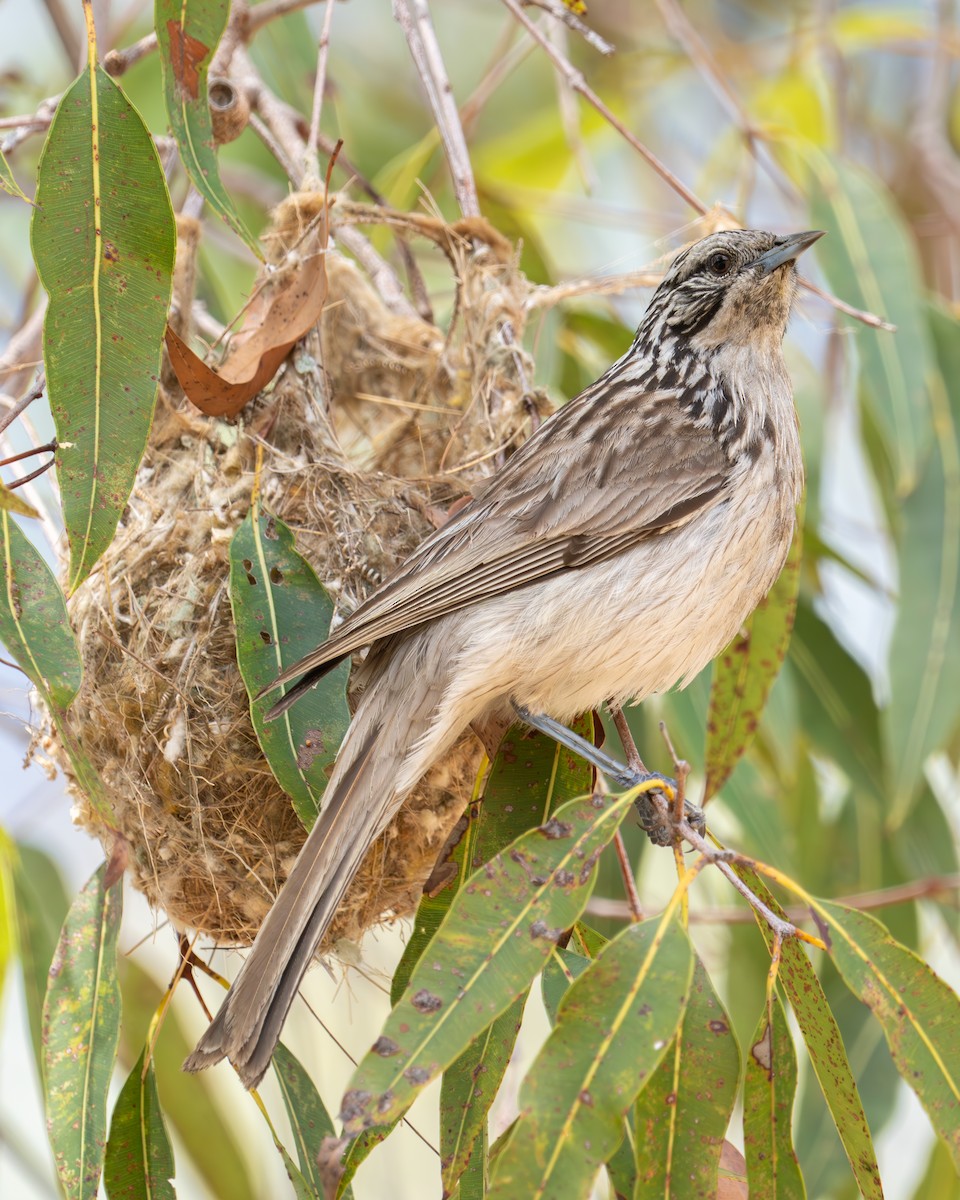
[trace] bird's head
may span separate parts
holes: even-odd
[[[672,263],[654,295],[644,324],[657,325],[660,336],[674,335],[688,341],[693,349],[709,350],[722,345],[764,347],[782,340],[797,285],[796,258],[823,234],[819,231],[809,231],[785,236],[757,230],[727,230],[710,234],[681,253]]]

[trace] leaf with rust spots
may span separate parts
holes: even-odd
[[[714,662],[708,714],[705,754],[706,778],[704,792],[704,803],[717,794],[753,741],[767,699],[787,652],[795,616],[802,551],[803,505],[800,505],[792,544],[780,576],[745,624],[744,629]]]
[[[864,1200],[883,1200],[883,1191],[875,1152],[859,1092],[835,1018],[816,972],[802,944],[795,938],[782,942],[778,980],[790,1002],[821,1090]],[[786,914],[760,877],[753,871],[741,865],[734,868],[754,893],[779,917],[786,920]],[[822,915],[815,913],[820,933],[831,946],[828,927]],[[773,935],[768,926],[762,925],[761,930],[769,948],[773,946]]]
[[[598,958],[578,977],[560,1001],[554,1029],[522,1083],[519,1096],[520,1116],[515,1134],[497,1161],[488,1200],[506,1200],[522,1196],[589,1197],[599,1168],[613,1156],[623,1136],[623,1118],[671,1043],[686,1006],[693,967],[693,952],[685,931],[674,919],[657,919],[630,926],[604,947]]]
[[[870,1008],[882,1026],[896,1069],[916,1093],[936,1130],[950,1151],[956,1169],[960,1172],[960,997],[916,954],[894,940],[882,924],[873,917],[835,903],[817,902],[817,907],[833,931],[830,956],[848,987]]]
[[[334,1124],[309,1076],[299,1060],[280,1042],[274,1053],[272,1063],[275,1075],[280,1088],[294,1141],[299,1171],[289,1170],[289,1155],[285,1155],[284,1161],[291,1179],[296,1188],[300,1178],[305,1180],[311,1195],[319,1196],[323,1194],[324,1179],[319,1163],[319,1158],[326,1140],[334,1136]]]
[[[698,1196],[714,1196],[718,1189],[724,1138],[739,1091],[740,1053],[729,1019],[703,965],[697,957],[686,1010],[671,1046],[639,1095],[634,1110],[636,1184],[632,1200],[657,1200],[666,1195],[682,1200]]]
[[[406,992],[388,1019],[382,1034],[399,1044],[400,1054],[389,1060],[368,1053],[354,1075],[352,1093],[367,1093],[370,1099],[362,1105],[353,1104],[344,1131],[357,1133],[383,1116],[377,1108],[378,1096],[391,1094],[384,1114],[393,1121],[403,1114],[419,1090],[407,1072],[416,1067],[428,1068],[430,1077],[451,1064],[483,1030],[522,994],[554,949],[554,941],[547,936],[531,937],[527,932],[540,921],[547,931],[569,929],[583,910],[592,889],[593,874],[586,883],[567,888],[535,885],[529,864],[536,863],[535,877],[550,878],[556,870],[566,871],[610,841],[631,806],[617,797],[598,811],[587,798],[566,803],[557,815],[572,827],[570,837],[558,840],[545,839],[535,828],[491,861],[492,876],[480,870],[456,893],[444,922],[430,943],[429,959],[421,958],[414,969]],[[443,1002],[435,1011],[421,1012],[411,1000],[424,989]]]
[[[258,258],[262,257],[256,240],[246,228],[220,178],[215,139],[208,97],[208,75],[213,55],[226,27],[230,9],[229,0],[205,0],[201,3],[186,3],[182,0],[155,0],[155,23],[167,114],[182,162],[192,182],[211,208],[242,238]]]
[[[103,887],[105,867],[99,868],[75,899],[65,919],[51,968],[43,1013],[44,1083],[48,1129],[58,1174],[65,1193],[80,1200],[94,1200],[97,1194],[107,1136],[107,1098],[119,1041],[120,1005],[116,952],[122,906],[122,889],[119,884],[108,890]]]
[[[767,1200],[805,1200],[806,1192],[792,1140],[792,1114],[796,1095],[797,1073],[796,1055],[783,1008],[775,990],[770,990],[745,1062],[744,1113],[744,1139],[750,1195],[763,1197]]]

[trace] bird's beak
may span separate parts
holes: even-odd
[[[777,244],[758,258],[752,265],[761,275],[767,275],[780,266],[793,261],[803,252],[824,235],[824,231],[813,230],[799,233],[778,239]]]

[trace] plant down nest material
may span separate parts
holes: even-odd
[[[433,529],[448,505],[489,474],[522,437],[531,413],[527,362],[520,349],[526,288],[511,247],[487,227],[451,227],[429,217],[393,215],[344,203],[332,209],[335,222],[392,221],[402,234],[425,234],[443,249],[456,275],[456,308],[449,332],[415,315],[407,304],[386,303],[354,263],[331,248],[327,255],[325,308],[320,324],[289,357],[273,385],[247,405],[238,424],[203,415],[189,404],[165,375],[153,435],[115,541],[93,574],[70,599],[70,612],[84,656],[84,687],[69,713],[70,731],[103,781],[114,827],[103,820],[73,778],[76,820],[114,850],[119,836],[133,883],[178,927],[226,944],[250,943],[301,847],[306,834],[263,756],[250,722],[248,698],[237,665],[228,582],[228,544],[250,507],[258,448],[262,453],[259,481],[263,505],[287,523],[342,614],[348,612]],[[412,911],[445,840],[468,799],[484,751],[468,733],[423,781],[367,856],[322,947],[356,941],[372,925]],[[276,212],[269,243],[275,263],[315,223],[320,197],[294,195]],[[182,324],[192,300],[182,293],[178,298]],[[69,776],[65,753],[53,745]]]

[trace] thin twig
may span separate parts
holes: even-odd
[[[0,435],[4,432],[34,401],[42,396],[45,388],[45,373],[41,371],[34,386],[4,414],[0,418]]]
[[[156,50],[158,45],[158,40],[155,32],[151,32],[129,46],[121,49],[112,49],[105,56],[102,64],[105,71],[114,78],[123,74],[142,59]]]
[[[460,117],[432,23],[426,0],[393,0],[393,14],[405,35],[412,59],[423,84],[444,149],[453,182],[454,192],[462,215],[466,217],[480,216],[480,207],[468,149]]]
[[[870,327],[889,332],[895,332],[897,327],[893,324],[878,315],[857,308],[820,288],[804,277],[800,277],[799,281],[800,285],[817,297],[825,301],[838,311],[855,319]]]
[[[563,73],[555,72],[558,110],[566,141],[579,170],[585,191],[589,194],[596,190],[599,180],[581,134],[578,105],[573,91]],[[562,55],[566,49],[567,31],[564,24],[555,21],[549,23],[547,28],[549,40]],[[563,12],[569,11],[561,6]]]
[[[634,738],[621,707],[607,701],[607,708],[619,736],[626,755],[628,768],[647,774],[647,770],[642,761]]]
[[[645,160],[667,185],[673,189],[683,200],[701,216],[709,212],[709,207],[702,201],[624,125],[587,84],[583,76],[549,41],[536,24],[532,22],[516,0],[501,0],[507,8],[541,46],[556,68],[567,80],[571,88],[581,94],[604,118]]]
[[[643,909],[636,883],[634,872],[627,853],[621,830],[617,829],[614,839],[614,844],[627,897],[626,903],[631,914],[632,920],[639,922],[644,919]]]
[[[561,0],[520,0],[524,5],[540,8],[581,36],[590,46],[606,57],[612,55],[617,51],[615,47],[604,39],[587,25]]]
[[[258,30],[271,21],[319,2],[319,0],[265,0],[249,9],[245,19],[243,31],[246,40],[250,39]]]
[[[52,441],[43,445],[34,447],[24,451],[10,455],[4,458],[0,458],[0,467],[8,466],[12,464],[37,455],[43,453],[52,453],[56,451],[57,447],[56,441]],[[20,483],[25,482],[27,480],[21,479]]]
[[[326,7],[318,47],[316,73],[310,127],[304,152],[304,185],[309,186],[309,181],[315,179],[319,181],[318,141],[326,74],[332,16],[335,7],[334,0],[326,0]]]
[[[834,902],[861,911],[878,910],[898,904],[922,900],[936,901],[941,898],[953,897],[953,905],[957,906],[960,901],[956,895],[960,890],[960,874],[932,877],[873,891],[837,897]],[[693,923],[712,924],[749,924],[755,919],[750,911],[735,906],[716,906],[700,910],[691,910],[690,918]],[[632,920],[633,914],[632,907],[628,900],[596,897],[588,902],[587,911],[594,915],[615,919]],[[813,919],[809,909],[801,906],[784,907],[787,918],[795,923]]]

